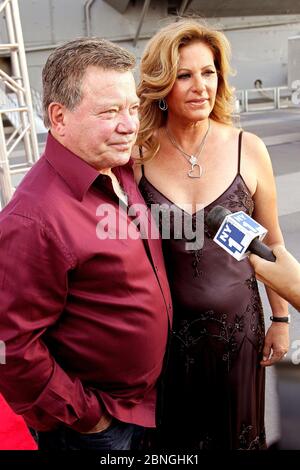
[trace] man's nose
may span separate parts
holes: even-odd
[[[132,115],[128,112],[126,111],[121,115],[120,120],[120,121],[117,128],[118,132],[123,133],[129,134],[136,133],[138,129],[139,125],[139,121],[137,115]]]

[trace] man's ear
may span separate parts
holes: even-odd
[[[59,136],[63,137],[65,134],[65,116],[66,110],[65,106],[61,104],[56,102],[51,102],[48,108],[48,113],[51,124],[51,129],[53,129]]]

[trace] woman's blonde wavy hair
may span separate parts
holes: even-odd
[[[230,44],[223,33],[195,20],[184,19],[164,27],[154,35],[147,45],[141,60],[140,71],[140,82],[136,90],[141,101],[140,108],[140,130],[137,141],[138,146],[142,147],[146,150],[147,156],[144,161],[154,157],[158,151],[160,146],[155,131],[165,124],[168,111],[162,112],[158,106],[159,100],[166,98],[176,81],[180,47],[184,46],[195,40],[200,40],[210,48],[213,53],[215,65],[218,75],[218,86],[215,104],[210,116],[214,120],[221,123],[232,125],[233,101],[233,93],[228,83],[228,75],[232,73],[229,62],[230,56]]]

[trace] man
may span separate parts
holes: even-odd
[[[0,215],[0,273],[1,297],[0,334],[6,346],[6,364],[0,366],[0,391],[15,411],[23,416],[29,426],[39,431],[39,449],[131,449],[143,427],[155,427],[156,384],[161,372],[172,308],[159,239],[143,239],[139,233],[139,224],[134,225],[135,236],[126,236],[115,226],[116,236],[106,237],[101,217],[107,208],[133,232],[126,205],[144,204],[135,184],[129,160],[138,130],[138,103],[132,71],[135,61],[129,52],[107,41],[94,38],[75,40],[57,48],[49,57],[43,71],[44,110],[46,126],[50,128],[45,152],[20,184],[12,200]]]
[[[260,280],[270,287],[300,311],[300,266],[298,262],[283,246],[279,245],[272,250],[276,258],[275,262],[269,262],[255,255],[250,255],[250,260],[255,270],[258,279]]]

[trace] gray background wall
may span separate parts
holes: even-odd
[[[278,86],[287,84],[288,56],[288,37],[300,35],[300,0],[269,1],[253,0],[242,1],[234,0],[215,0],[205,1],[188,1],[187,15],[197,14],[208,18],[208,23],[223,27],[232,45],[232,64],[238,73],[230,81],[237,89],[252,88],[256,79],[260,79],[264,86]],[[19,0],[20,11],[30,77],[32,87],[41,90],[41,70],[51,50],[60,43],[77,37],[86,35],[85,0]],[[160,27],[175,19],[170,13],[179,9],[182,1],[152,0],[141,30],[140,39],[135,47],[133,43],[144,2],[144,0],[94,0],[90,12],[90,33],[116,41],[134,52],[139,59],[147,41]],[[0,17],[0,42],[7,42],[4,20]],[[7,66],[5,57],[1,57],[2,67]],[[117,11],[123,9],[128,5],[124,13]]]

